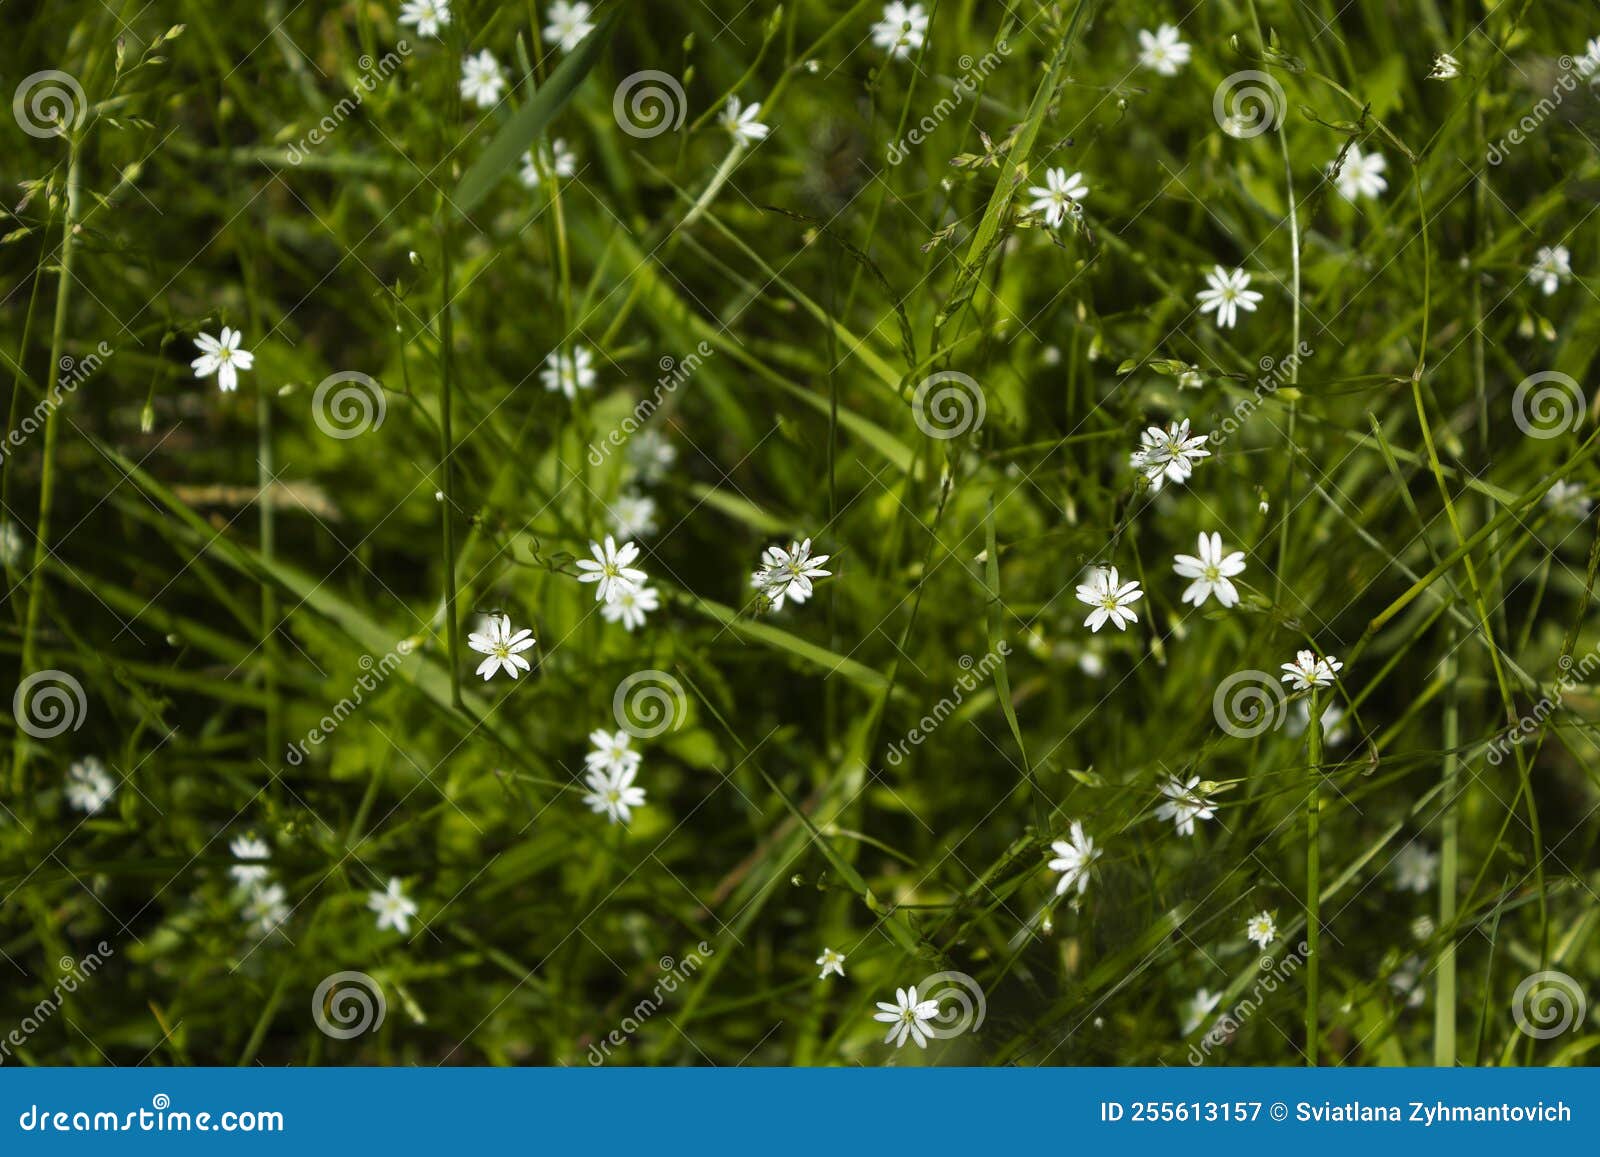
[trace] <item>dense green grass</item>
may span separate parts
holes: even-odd
[[[84,114],[67,133],[6,131],[0,329],[13,439],[4,447],[5,663],[13,682],[53,671],[73,724],[52,737],[8,714],[0,846],[0,1033],[7,1063],[1250,1064],[1591,1063],[1600,970],[1594,517],[1545,498],[1558,481],[1595,493],[1600,102],[1574,62],[1600,24],[1578,0],[1212,0],[1206,4],[934,0],[926,44],[892,62],[869,38],[881,4],[606,3],[588,44],[566,53],[542,39],[546,4],[457,0],[441,38],[397,25],[397,2],[9,1],[1,71],[8,92],[45,69],[72,75]],[[638,671],[665,693],[668,728],[639,741],[646,803],[618,826],[583,804],[587,733],[614,727],[614,693]],[[577,568],[629,490],[655,498],[657,530],[636,537],[661,606],[638,631],[606,621]],[[920,1049],[884,1044],[873,1003],[945,970],[983,992],[983,1025]],[[1304,648],[1345,664],[1317,707],[1261,691],[1265,728],[1219,727],[1217,689],[1241,671],[1261,690]],[[1247,555],[1238,607],[1186,607],[1172,561],[1205,530]],[[1214,440],[1189,479],[1154,492],[1128,461],[1145,427],[1183,418]],[[830,562],[810,601],[767,612],[750,581],[766,547],[806,538]],[[346,1040],[319,1030],[312,994],[340,971],[365,973],[387,1001],[383,1025]],[[249,923],[229,841],[262,836],[289,916],[272,935]],[[466,638],[492,612],[534,632],[531,673],[481,682]],[[1074,590],[1094,564],[1143,583],[1136,624],[1090,633]],[[682,87],[682,125],[654,136],[624,131],[630,78],[648,69]],[[194,339],[229,325],[256,357],[231,394],[193,376]],[[1213,266],[1246,268],[1261,304],[1223,330],[1196,298]],[[1230,136],[1216,116],[1247,70],[1283,98],[1271,128]],[[1088,183],[1082,215],[1053,230],[1027,207],[1054,165]],[[1518,1031],[1552,1006],[1523,980],[1544,970],[1592,1007],[1552,1037]],[[1076,819],[1101,851],[1081,899],[1046,864]],[[1327,175],[1355,149],[1387,159],[1383,195],[1348,202]],[[548,353],[590,347],[596,381],[570,403],[540,381]],[[1175,76],[1140,68],[1138,31],[1176,23],[1193,56]],[[489,110],[461,98],[461,59],[489,49],[511,83]],[[531,135],[565,141],[576,169],[527,189],[517,171]],[[1217,804],[1186,838],[1156,811],[1174,775]],[[71,764],[100,758],[116,795],[90,817],[64,791]],[[960,417],[917,387],[944,372],[984,418],[954,439],[926,433]],[[367,896],[395,877],[418,908],[405,933],[378,927]],[[769,137],[739,149],[718,119],[728,95],[759,104]],[[659,477],[638,478],[636,417],[677,451]],[[1546,246],[1568,248],[1573,275],[1547,296],[1527,272]],[[1277,932],[1264,951],[1245,940],[1246,920],[1266,910]],[[824,945],[846,953],[845,976],[816,977]],[[1459,60],[1459,77],[1429,80],[1437,53]]]

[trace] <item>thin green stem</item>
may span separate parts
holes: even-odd
[[[1309,720],[1307,731],[1311,781],[1307,804],[1306,827],[1307,831],[1306,928],[1307,957],[1305,1027],[1307,1064],[1314,1067],[1318,1064],[1319,1038],[1320,906],[1320,792],[1323,745],[1321,695],[1313,689],[1308,704]]]

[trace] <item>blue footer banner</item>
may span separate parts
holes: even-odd
[[[1560,1146],[1562,1152],[1595,1152],[1600,1131],[1600,1074],[1596,1070],[1262,1069],[1000,1069],[667,1070],[259,1069],[8,1070],[0,1074],[0,1153],[170,1151],[188,1147],[305,1153],[364,1150],[410,1152],[465,1142],[513,1146],[517,1152],[556,1152],[573,1145],[649,1150],[651,1157],[752,1148],[764,1154],[827,1155],[905,1150],[921,1153],[1034,1152],[1174,1151],[1173,1145],[1234,1146],[1293,1145],[1295,1153],[1397,1152],[1420,1145],[1450,1144],[1452,1153],[1503,1151],[1508,1142]]]

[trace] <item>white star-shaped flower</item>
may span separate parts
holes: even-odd
[[[1029,187],[1028,194],[1034,198],[1029,207],[1032,212],[1043,212],[1046,222],[1053,228],[1059,227],[1069,214],[1079,211],[1075,202],[1081,201],[1090,191],[1082,179],[1081,173],[1075,172],[1069,175],[1061,167],[1048,169],[1046,176],[1046,186]]]
[[[1200,311],[1204,313],[1215,311],[1218,328],[1233,328],[1237,325],[1238,309],[1253,312],[1264,295],[1248,288],[1252,276],[1242,269],[1228,270],[1219,265],[1205,276],[1210,288],[1197,293]]]
[[[590,549],[594,559],[578,559],[576,565],[582,573],[577,576],[580,582],[597,583],[596,601],[613,602],[624,589],[638,589],[648,581],[648,574],[630,565],[640,554],[639,548],[631,541],[618,548],[612,535],[606,535],[604,543],[590,542]]]
[[[1170,422],[1166,429],[1151,425],[1141,434],[1141,446],[1130,455],[1130,465],[1145,475],[1153,490],[1157,491],[1167,482],[1183,483],[1191,476],[1196,462],[1211,455],[1204,447],[1210,435],[1191,435],[1189,420]]]
[[[769,126],[757,120],[762,106],[758,101],[745,108],[737,96],[730,96],[718,120],[735,139],[736,144],[743,146],[765,139],[770,131]]]
[[[1057,856],[1047,862],[1048,869],[1062,873],[1056,888],[1056,894],[1061,896],[1075,886],[1079,896],[1084,894],[1088,886],[1093,863],[1102,854],[1095,846],[1092,838],[1086,835],[1080,821],[1075,820],[1071,822],[1069,840],[1056,840],[1050,846]]]
[[[767,600],[773,610],[780,610],[786,600],[802,605],[814,592],[814,580],[830,576],[831,572],[821,567],[832,556],[824,555],[811,557],[811,540],[808,538],[800,542],[791,541],[788,550],[778,546],[767,547],[761,558],[761,569],[753,575],[752,584]]]
[[[628,633],[645,624],[647,614],[659,609],[659,592],[654,588],[645,586],[637,588],[621,588],[613,601],[604,603],[601,608],[602,618],[608,622],[621,622]]]
[[[1125,630],[1128,623],[1137,622],[1137,615],[1130,606],[1144,596],[1137,580],[1122,584],[1116,567],[1091,569],[1087,582],[1076,587],[1076,596],[1080,601],[1094,608],[1083,622],[1096,634],[1108,620],[1119,630]]]
[[[1198,557],[1184,554],[1175,555],[1174,570],[1177,575],[1194,580],[1182,595],[1181,601],[1199,606],[1213,595],[1223,607],[1231,607],[1239,603],[1239,594],[1231,579],[1245,571],[1245,554],[1236,551],[1224,556],[1220,535],[1216,533],[1207,534],[1203,532],[1198,535]]]
[[[524,153],[520,176],[521,184],[530,189],[539,187],[547,175],[562,179],[570,178],[576,173],[577,157],[562,138],[556,138],[547,143],[538,145],[537,160],[533,149]]]
[[[381,931],[388,926],[403,935],[409,930],[409,919],[418,912],[417,904],[404,894],[399,877],[390,877],[386,891],[369,891],[367,906],[377,914],[377,928]]]
[[[90,815],[98,814],[115,795],[116,785],[99,758],[89,756],[70,765],[66,776],[65,797],[71,806]]]
[[[1440,856],[1424,845],[1413,842],[1403,847],[1395,856],[1393,867],[1398,889],[1421,894],[1428,891],[1433,885]]]
[[[486,682],[502,670],[514,679],[518,678],[520,671],[531,670],[530,663],[521,654],[536,644],[530,628],[513,632],[509,615],[489,616],[482,633],[469,633],[468,644],[471,649],[488,657],[480,663],[476,671]]]
[[[927,1024],[937,1018],[939,1012],[937,1000],[919,1000],[916,986],[906,989],[896,989],[896,1003],[875,1002],[879,1010],[872,1019],[891,1025],[883,1043],[893,1042],[897,1048],[903,1047],[908,1036],[921,1048],[925,1048],[928,1040],[933,1038]]]
[[[1428,75],[1428,79],[1443,80],[1454,79],[1460,75],[1460,64],[1453,55],[1446,53],[1436,56],[1432,69]]]
[[[638,768],[642,761],[642,754],[631,746],[632,736],[625,731],[608,732],[602,728],[591,732],[588,738],[592,748],[585,756],[586,768],[591,772],[611,772]]]
[[[844,965],[846,958],[844,954],[825,946],[821,954],[814,962],[822,967],[818,979],[826,979],[831,972],[841,977],[845,977]]]
[[[610,823],[627,824],[631,819],[631,809],[644,806],[646,798],[645,789],[632,784],[637,772],[633,766],[609,770],[592,770],[586,774],[585,781],[590,790],[583,800],[595,814],[606,813]]]
[[[1260,949],[1265,949],[1275,939],[1277,930],[1274,918],[1269,912],[1263,910],[1247,920],[1246,927],[1246,938],[1257,944]]]
[[[556,0],[550,6],[547,15],[549,23],[543,31],[545,42],[558,44],[562,51],[570,52],[597,27],[589,20],[592,10],[591,5],[585,2],[569,3],[565,0]]]
[[[241,862],[231,866],[228,870],[239,886],[246,888],[265,882],[270,872],[265,862],[270,859],[270,849],[267,843],[251,834],[242,834],[231,841],[229,847],[235,858]]]
[[[1174,776],[1161,786],[1161,791],[1166,800],[1156,808],[1156,816],[1161,819],[1170,819],[1174,822],[1177,834],[1186,837],[1194,833],[1196,820],[1212,820],[1215,814],[1215,803],[1197,791],[1200,781],[1199,776],[1193,776],[1185,783]]]
[[[1572,275],[1569,250],[1564,246],[1542,247],[1538,252],[1536,261],[1530,269],[1528,275],[1529,282],[1540,288],[1546,296],[1553,295],[1563,283],[1571,279]]]
[[[1207,988],[1200,988],[1185,1006],[1183,1034],[1186,1035],[1198,1028],[1209,1014],[1216,1008],[1221,999],[1221,993],[1211,993]]]
[[[1297,651],[1295,662],[1281,665],[1282,681],[1291,682],[1295,691],[1308,691],[1314,688],[1331,686],[1343,664],[1332,656],[1319,657],[1309,650]]]
[[[482,108],[492,108],[498,101],[506,83],[500,67],[493,54],[486,49],[463,60],[460,90],[463,98],[471,101]]]
[[[653,427],[641,431],[628,444],[626,454],[628,463],[636,473],[639,480],[646,483],[659,482],[665,478],[677,459],[677,450],[660,430]]]
[[[552,350],[547,356],[540,372],[542,382],[547,390],[561,392],[570,400],[575,398],[578,390],[593,388],[597,375],[592,367],[593,352],[584,345],[574,345],[569,351]]]
[[[1354,201],[1361,196],[1376,200],[1387,188],[1387,182],[1382,174],[1386,171],[1387,163],[1383,155],[1377,152],[1363,153],[1358,146],[1352,145],[1335,177],[1336,188],[1346,200]]]
[[[1140,48],[1139,61],[1141,66],[1164,76],[1175,76],[1190,59],[1191,47],[1182,41],[1177,27],[1163,22],[1154,33],[1142,29],[1138,34]]]
[[[451,14],[448,0],[404,0],[401,6],[398,18],[400,24],[414,26],[420,36],[436,36],[441,26],[449,25],[451,18]]]
[[[191,362],[196,378],[207,378],[215,372],[220,390],[230,392],[237,388],[237,372],[252,370],[254,353],[239,348],[242,338],[240,331],[224,326],[218,339],[203,332],[196,338],[196,345],[203,353]]]
[[[279,883],[254,888],[242,912],[246,920],[264,936],[269,935],[289,918],[290,913],[284,888]]]
[[[613,529],[618,536],[629,539],[654,534],[658,528],[655,520],[656,504],[654,499],[646,495],[631,492],[622,494],[609,505]]]
[[[903,59],[923,44],[930,19],[920,2],[909,6],[898,0],[894,0],[885,6],[881,20],[873,25],[871,33],[874,46],[884,51],[893,59]]]
[[[1587,516],[1593,504],[1585,494],[1585,488],[1580,484],[1562,480],[1553,484],[1542,498],[1542,504],[1555,512],[1571,517],[1582,518]]]

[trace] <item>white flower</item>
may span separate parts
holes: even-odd
[[[603,619],[608,622],[621,622],[628,632],[644,625],[648,613],[659,609],[659,591],[650,587],[641,587],[637,589],[627,588],[619,589],[615,600],[602,604],[601,611]]]
[[[1436,56],[1432,69],[1428,75],[1428,79],[1443,80],[1454,79],[1460,75],[1460,64],[1453,55],[1446,53]]]
[[[908,6],[898,0],[894,0],[885,6],[882,19],[873,26],[871,34],[874,46],[885,51],[893,59],[903,59],[923,44],[930,19],[920,3]]]
[[[1560,514],[1581,518],[1587,516],[1592,506],[1591,500],[1585,496],[1585,490],[1581,484],[1564,481],[1555,482],[1542,498],[1542,504]]]
[[[237,372],[252,370],[254,353],[238,348],[243,337],[240,331],[224,326],[219,339],[202,332],[195,341],[202,354],[191,362],[196,378],[204,378],[216,373],[219,387],[224,393],[237,389]]]
[[[764,139],[770,132],[769,126],[757,120],[761,107],[759,101],[745,108],[737,96],[729,96],[725,110],[720,114],[719,121],[734,138],[737,145],[744,146]]]
[[[1070,840],[1055,840],[1051,846],[1057,857],[1048,861],[1047,868],[1061,873],[1061,877],[1057,883],[1056,894],[1061,896],[1075,885],[1079,896],[1083,895],[1087,888],[1093,864],[1101,855],[1092,838],[1086,835],[1080,821],[1073,820],[1070,829]]]
[[[588,20],[591,13],[591,5],[585,2],[569,3],[564,0],[556,0],[550,6],[547,16],[550,22],[542,32],[547,43],[558,43],[562,51],[570,53],[596,26]]]
[[[1348,736],[1347,729],[1343,725],[1344,709],[1334,702],[1328,702],[1322,711],[1321,720],[1324,745],[1335,746],[1342,744]],[[1310,715],[1309,702],[1304,699],[1295,699],[1286,726],[1291,737],[1298,737],[1304,734],[1309,725]]]
[[[632,735],[625,731],[608,732],[603,729],[595,729],[588,737],[593,749],[584,755],[587,772],[616,772],[638,768],[642,761],[642,754],[631,746]]]
[[[1274,917],[1268,912],[1263,910],[1248,920],[1246,926],[1246,937],[1257,944],[1259,948],[1264,949],[1275,939],[1277,933]]]
[[[70,765],[66,776],[65,797],[71,806],[90,815],[98,814],[115,795],[116,785],[98,757],[90,756]]]
[[[638,433],[628,444],[626,454],[628,463],[632,466],[640,481],[648,483],[662,481],[677,459],[677,450],[659,429],[652,427]]]
[[[488,657],[480,663],[475,672],[487,682],[501,669],[515,680],[521,671],[531,670],[529,661],[520,654],[536,644],[529,628],[513,632],[509,615],[489,616],[484,633],[469,633],[468,644],[471,649]]]
[[[1574,60],[1574,65],[1580,75],[1586,78],[1593,77],[1600,68],[1600,37],[1594,37],[1587,43],[1585,52]]]
[[[896,989],[896,1003],[875,1002],[879,1010],[872,1019],[891,1025],[883,1043],[894,1042],[897,1048],[903,1047],[908,1035],[922,1049],[933,1036],[926,1025],[938,1017],[938,1002],[933,1000],[919,1000],[917,990],[914,986],[908,989]]]
[[[377,914],[377,928],[381,931],[388,926],[403,935],[409,930],[409,919],[418,912],[417,904],[404,895],[400,878],[390,877],[386,891],[369,891],[367,906]]]
[[[21,560],[25,544],[23,535],[18,525],[13,520],[0,520],[0,565],[12,566]]]
[[[820,956],[814,962],[822,967],[818,979],[826,979],[830,972],[837,974],[841,977],[845,977],[844,964],[846,958],[845,954],[825,946]]]
[[[626,493],[619,496],[609,507],[613,528],[616,534],[627,539],[654,534],[658,528],[655,519],[656,505],[655,500],[646,495],[634,493]]]
[[[1217,1006],[1221,998],[1221,993],[1211,993],[1207,988],[1201,988],[1185,1005],[1183,1032],[1184,1036],[1192,1032],[1202,1024],[1206,1018]]]
[[[1417,1008],[1424,1002],[1426,995],[1426,987],[1420,984],[1422,963],[1418,957],[1412,956],[1405,959],[1390,976],[1389,983],[1396,993],[1405,997],[1407,1007]]]
[[[1359,197],[1377,199],[1387,188],[1387,181],[1382,175],[1386,170],[1387,162],[1381,153],[1374,152],[1363,154],[1358,146],[1352,144],[1342,166],[1334,176],[1337,189],[1344,198],[1353,202]]]
[[[1157,818],[1173,820],[1178,835],[1187,837],[1194,833],[1196,820],[1210,820],[1214,818],[1215,803],[1201,794],[1196,790],[1200,783],[1199,776],[1193,776],[1185,783],[1173,776],[1162,786],[1161,791],[1168,801],[1159,805],[1156,811]]]
[[[534,149],[524,153],[520,177],[521,183],[528,188],[537,188],[547,174],[562,179],[570,178],[576,173],[577,157],[563,139],[557,138],[538,147],[536,160]]]
[[[1294,662],[1281,665],[1282,681],[1291,682],[1295,691],[1308,691],[1315,687],[1330,687],[1343,664],[1332,656],[1318,657],[1310,650],[1300,650]]]
[[[597,542],[589,543],[593,559],[579,559],[576,564],[581,572],[578,576],[579,582],[597,582],[596,601],[614,602],[623,589],[637,589],[649,579],[646,573],[629,565],[640,555],[639,548],[631,541],[618,548],[612,535],[606,535],[603,546]]]
[[[263,936],[270,934],[289,918],[290,913],[283,887],[277,883],[253,889],[243,911],[247,921],[258,929]]]
[[[449,25],[451,18],[449,0],[404,0],[401,6],[398,18],[399,23],[403,25],[414,25],[419,36],[436,36],[441,26]]]
[[[1540,247],[1536,261],[1529,271],[1528,276],[1529,282],[1541,288],[1546,296],[1553,295],[1563,283],[1571,279],[1570,253],[1565,246]]]
[[[591,790],[582,800],[597,814],[603,812],[608,815],[609,822],[627,824],[631,818],[631,809],[644,806],[646,794],[644,788],[632,785],[637,772],[635,766],[607,771],[591,770],[584,780]]]
[[[1046,222],[1053,228],[1059,227],[1070,212],[1078,212],[1076,202],[1081,200],[1091,191],[1082,180],[1081,173],[1075,172],[1069,175],[1061,167],[1048,169],[1046,176],[1047,185],[1030,187],[1028,192],[1034,199],[1029,207],[1032,212],[1044,212]]]
[[[230,850],[237,860],[244,861],[230,867],[229,871],[239,886],[247,888],[265,881],[270,873],[264,862],[270,859],[270,849],[267,843],[251,834],[236,836],[230,843]]]
[[[1433,885],[1440,856],[1424,845],[1414,842],[1408,844],[1397,853],[1393,862],[1396,885],[1400,890],[1421,893],[1428,891]]]
[[[787,550],[778,545],[766,548],[761,559],[761,570],[754,574],[752,584],[769,600],[772,610],[780,610],[786,599],[798,604],[804,603],[814,592],[813,580],[830,576],[831,572],[821,567],[832,556],[822,555],[811,557],[811,539],[791,543]]]
[[[1142,67],[1155,71],[1160,75],[1173,76],[1189,61],[1191,48],[1180,39],[1178,27],[1163,22],[1154,34],[1142,29],[1138,34],[1140,45],[1139,61]]]
[[[1130,607],[1144,595],[1137,580],[1122,584],[1116,567],[1094,569],[1089,572],[1087,582],[1076,587],[1076,596],[1082,602],[1095,608],[1083,622],[1096,634],[1108,620],[1119,630],[1126,630],[1126,623],[1137,622],[1138,616]]]
[[[1201,389],[1205,381],[1197,366],[1189,365],[1178,374],[1178,385],[1180,389]]]
[[[498,63],[492,54],[486,49],[463,60],[460,88],[462,97],[471,101],[482,108],[492,108],[498,101],[506,82]]]
[[[1199,557],[1181,554],[1174,556],[1174,572],[1180,576],[1194,580],[1182,595],[1181,601],[1199,606],[1208,598],[1214,595],[1223,607],[1232,607],[1238,603],[1240,597],[1231,579],[1245,570],[1245,554],[1237,551],[1224,556],[1220,535],[1216,533],[1207,534],[1203,532],[1198,535]]]
[[[1197,293],[1200,311],[1204,313],[1215,311],[1218,328],[1234,328],[1237,323],[1238,309],[1253,312],[1263,295],[1247,288],[1251,281],[1251,275],[1238,268],[1230,271],[1219,265],[1205,276],[1210,288]]]
[[[575,399],[578,389],[591,389],[596,380],[596,374],[592,367],[593,351],[582,345],[574,345],[569,351],[553,350],[548,354],[540,375],[546,390],[563,392],[569,400]]]
[[[1204,447],[1210,435],[1191,435],[1189,420],[1170,423],[1165,431],[1156,426],[1149,427],[1141,434],[1141,446],[1130,455],[1130,465],[1145,475],[1153,490],[1158,491],[1166,481],[1184,483],[1193,472],[1194,463],[1211,455]]]

